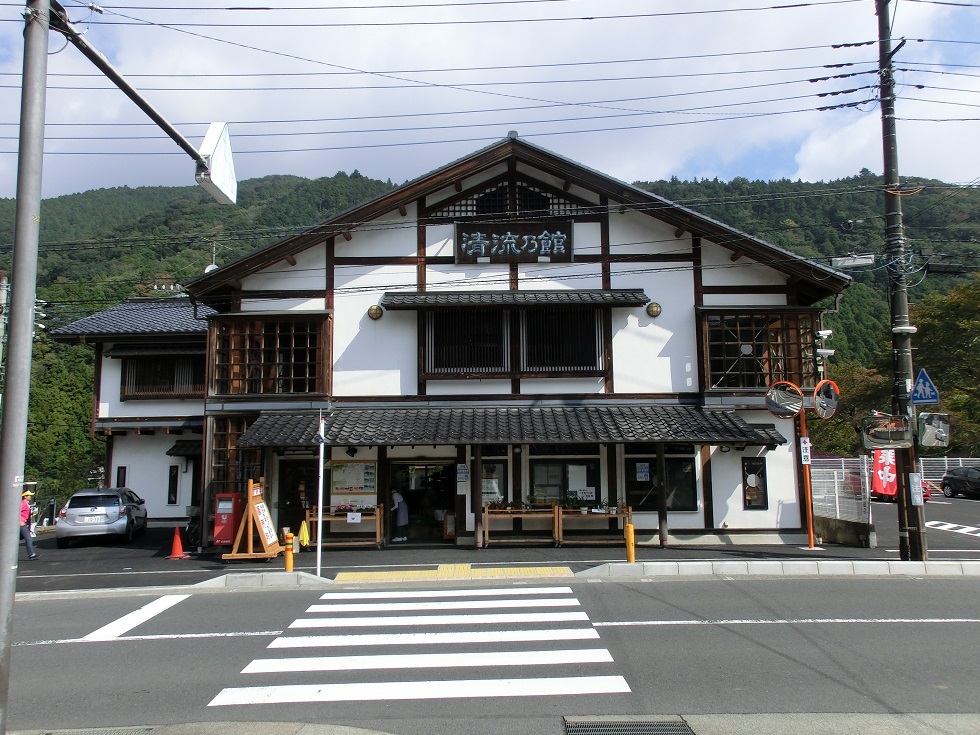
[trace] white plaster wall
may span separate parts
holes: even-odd
[[[507,265],[478,265],[474,264],[460,265],[427,265],[426,274],[426,291],[474,291],[509,290],[509,271]]]
[[[597,377],[584,377],[580,378],[555,378],[521,379],[521,394],[564,394],[587,393],[604,393],[604,379]]]
[[[694,310],[694,285],[690,269],[683,273],[654,271],[637,275],[627,264],[613,264],[613,284],[616,288],[641,287],[651,300],[661,304],[662,312],[657,318],[648,317],[644,307],[613,310],[614,385],[616,393],[675,393],[696,392],[700,390],[697,361],[696,316]]]
[[[426,382],[426,395],[474,395],[509,394],[511,390],[510,380],[492,380],[470,379],[468,380],[432,380]]]
[[[379,303],[384,292],[390,290],[414,290],[415,270],[413,266],[353,266],[338,269],[334,307],[333,357],[334,363],[334,394],[339,396],[358,395],[409,395],[417,393],[417,316],[415,311],[386,311],[380,320],[372,320],[367,314],[368,307]]]
[[[704,306],[737,307],[782,306],[786,306],[786,299],[784,295],[776,294],[704,294]]]
[[[361,227],[351,231],[352,238],[349,242],[344,238],[339,236],[335,238],[335,256],[339,259],[347,257],[414,257],[416,253],[416,233],[415,206],[406,207],[406,216],[402,217],[396,210],[372,220]],[[340,263],[340,271],[345,268]]]
[[[547,263],[521,264],[519,276],[519,287],[522,291],[545,290],[562,290],[601,289],[603,285],[599,263],[574,263]]]
[[[241,279],[242,287],[245,293],[251,290],[308,290],[323,289],[326,281],[325,248],[321,243],[294,255],[297,265],[291,265],[285,260],[281,260],[257,273],[246,276]]]
[[[702,263],[703,267],[702,280],[704,286],[740,286],[785,285],[787,279],[785,275],[766,265],[748,257],[742,257],[733,263],[731,259],[732,251],[705,240],[702,244]]]
[[[191,502],[193,475],[192,463],[189,458],[167,456],[166,452],[180,439],[200,438],[200,435],[152,434],[113,436],[112,466],[107,468],[106,479],[111,483],[115,481],[118,466],[127,466],[127,486],[145,500],[148,516],[152,525],[154,520],[186,517],[185,509]],[[179,465],[177,504],[167,504],[168,496],[169,469],[171,465]]]
[[[122,371],[122,359],[103,357],[97,418],[138,418],[204,415],[204,399],[165,399],[120,401],[120,394]]]
[[[323,313],[326,308],[326,300],[322,298],[300,299],[263,299],[243,299],[241,309],[242,313],[271,314],[281,315],[287,311]],[[323,289],[322,285],[318,288]]]
[[[454,247],[455,229],[454,225],[450,224],[441,225],[427,226],[425,235],[426,239],[426,257],[454,257],[455,253]]]
[[[797,470],[799,459],[795,444],[791,439],[795,436],[793,421],[775,419],[769,412],[740,412],[741,417],[750,423],[775,423],[777,430],[790,440],[788,444],[765,453],[767,478],[768,510],[744,510],[741,465],[741,457],[756,457],[761,455],[763,449],[756,447],[725,453],[716,450],[712,456],[712,479],[715,525],[720,528],[739,529],[798,529],[801,525],[801,510],[796,491]]]
[[[611,252],[616,255],[631,254],[638,255],[654,253],[659,254],[692,254],[690,235],[685,234],[678,238],[674,236],[675,227],[647,215],[635,212],[619,213],[613,208],[609,216],[610,244]],[[688,271],[692,270],[690,264],[664,264],[671,268],[679,266]],[[643,267],[662,267],[657,264],[643,264]]]
[[[573,245],[573,254],[575,257],[588,255],[601,255],[601,227],[599,223],[595,222],[586,222],[584,223],[573,223],[572,237]]]

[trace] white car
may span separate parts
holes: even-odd
[[[65,506],[60,510],[55,529],[57,548],[67,548],[71,539],[86,536],[113,535],[122,536],[128,543],[138,533],[146,530],[148,520],[144,500],[128,488],[103,488],[78,491],[71,496]]]

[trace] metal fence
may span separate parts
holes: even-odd
[[[852,458],[813,459],[810,467],[813,510],[815,516],[865,523],[871,523],[870,489],[871,457]]]
[[[811,463],[811,484],[814,515],[819,517],[871,523],[870,507],[872,462],[869,456],[852,458],[829,458],[813,459]],[[949,469],[962,466],[980,467],[980,458],[963,458],[942,457],[938,458],[922,458],[917,461],[918,469],[923,481],[932,483],[933,492],[937,492],[943,474]]]

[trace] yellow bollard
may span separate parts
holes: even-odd
[[[285,534],[285,572],[293,572],[293,535],[291,532]]]
[[[627,562],[631,563],[635,562],[635,542],[634,527],[631,523],[625,525],[626,554],[627,558]]]

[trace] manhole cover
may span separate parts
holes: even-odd
[[[679,720],[641,720],[625,718],[584,719],[574,718],[565,718],[565,735],[696,735],[687,724]]]

